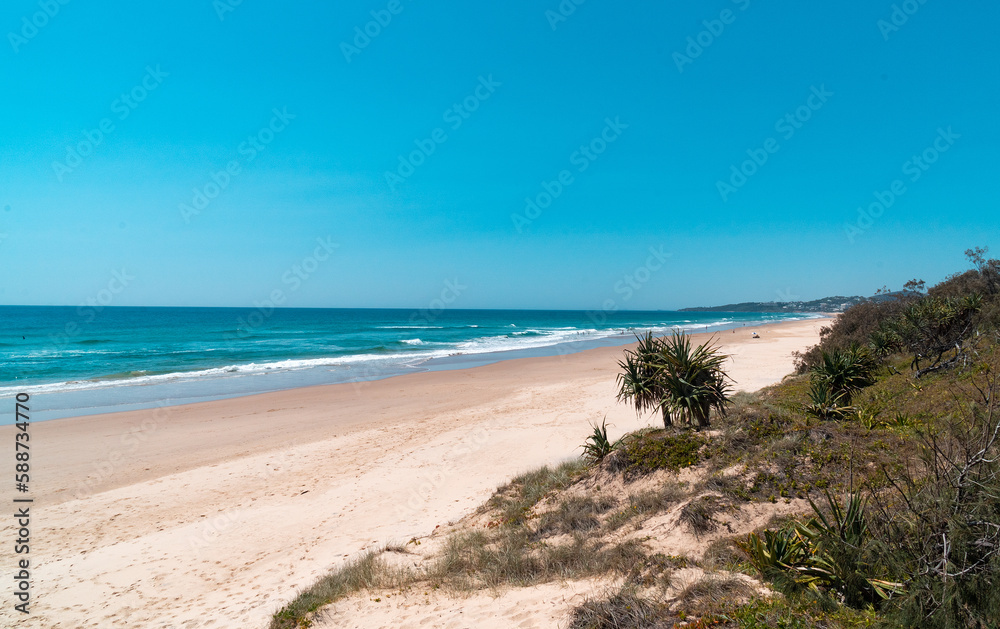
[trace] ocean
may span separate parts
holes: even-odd
[[[645,329],[661,334],[677,329],[693,331],[719,330],[767,322],[807,318],[811,315],[776,313],[701,313],[618,311],[612,312],[487,310],[170,308],[138,307],[64,307],[0,306],[0,424],[13,422],[13,405],[5,402],[20,392],[31,394],[34,418],[39,420],[184,403],[321,384],[365,381],[424,370],[462,368],[512,358],[573,352],[604,345],[626,344]]]

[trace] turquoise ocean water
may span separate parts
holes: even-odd
[[[677,328],[695,331],[716,330],[775,321],[805,318],[809,315],[748,313],[609,312],[485,310],[310,309],[253,310],[232,308],[115,308],[0,306],[0,423],[11,423],[14,404],[5,402],[21,391],[32,395],[36,420],[181,403],[320,384],[364,381],[423,370],[467,367],[515,357],[564,353],[605,345],[628,343],[636,332],[650,330],[661,334]]]

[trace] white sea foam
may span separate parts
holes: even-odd
[[[393,352],[377,354],[369,353],[305,359],[290,359],[261,363],[236,364],[200,370],[128,377],[117,379],[79,380],[43,384],[0,387],[0,397],[8,397],[22,391],[31,394],[110,388],[126,386],[147,386],[165,383],[189,382],[209,378],[231,378],[319,368],[343,368],[347,374],[361,368],[368,374],[415,366],[432,359],[450,356],[533,349],[576,341],[592,341],[612,337],[639,335],[649,331],[656,335],[663,335],[675,330],[696,331],[709,327],[739,324],[729,320],[722,319],[703,323],[667,324],[652,327],[603,329],[565,327],[553,328],[530,328],[524,331],[492,336],[481,337],[431,350]],[[404,344],[415,346],[426,345],[424,341],[418,338],[400,340]],[[782,317],[782,321],[817,318],[815,314],[799,317]],[[416,329],[442,326],[391,326],[397,328]]]
[[[111,380],[78,380],[37,385],[10,387],[0,387],[0,397],[18,392],[39,393],[107,388],[125,386],[145,386],[169,382],[177,382],[216,377],[227,377],[256,375],[282,371],[293,371],[321,367],[348,367],[361,362],[379,363],[394,362],[401,364],[420,362],[434,357],[447,355],[447,352],[412,352],[404,354],[362,354],[325,358],[303,359],[291,359],[258,364],[254,363],[226,366],[193,371],[177,372]]]
[[[109,388],[125,386],[141,386],[215,378],[250,376],[279,372],[295,371],[323,367],[341,367],[350,369],[355,366],[363,367],[367,371],[378,371],[392,366],[411,367],[435,358],[466,354],[476,354],[542,347],[572,340],[597,338],[597,330],[560,330],[538,336],[512,338],[505,335],[479,338],[437,350],[429,350],[379,354],[366,353],[334,357],[305,359],[291,359],[262,363],[239,364],[199,370],[140,376],[109,380],[78,380],[36,385],[9,387],[0,387],[0,396],[12,395],[18,392],[27,392],[32,394]],[[426,344],[420,339],[403,339],[403,343],[416,346]],[[608,335],[618,334],[609,330]]]

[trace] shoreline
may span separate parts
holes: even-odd
[[[521,358],[560,356],[603,347],[622,347],[634,342],[634,334],[642,329],[627,332],[593,336],[586,334],[577,339],[560,341],[549,345],[482,352],[458,352],[445,356],[430,357],[411,364],[402,364],[380,371],[348,366],[346,371],[333,372],[319,368],[259,373],[259,378],[218,376],[210,378],[192,377],[205,370],[200,368],[189,372],[173,372],[155,377],[172,376],[167,379],[152,383],[132,382],[125,378],[116,384],[104,377],[67,382],[71,385],[90,382],[103,384],[89,387],[36,391],[53,384],[25,385],[19,392],[29,392],[37,407],[33,421],[37,422],[186,405],[334,384],[355,384],[413,374],[455,369],[465,369]],[[825,313],[798,313],[803,318],[774,321],[763,320],[706,325],[702,331],[680,326],[687,334],[720,333],[749,326],[758,327],[780,323],[821,319],[830,316]],[[13,392],[0,396],[0,402],[14,397]],[[0,426],[6,425],[7,417],[0,414]]]
[[[423,372],[359,383],[324,385],[180,406],[45,421],[32,426],[32,470],[38,520],[32,559],[38,562],[34,619],[54,629],[122,624],[164,627],[211,617],[226,626],[264,626],[273,611],[332,567],[374,545],[425,535],[476,508],[498,485],[517,473],[574,456],[592,424],[606,417],[613,437],[658,422],[654,417],[637,418],[632,409],[614,401],[617,362],[625,346],[618,345],[557,356],[513,359],[465,369]],[[740,390],[756,390],[791,373],[791,352],[815,344],[826,319],[810,319],[693,336],[698,344],[714,336],[731,359],[726,366]],[[0,436],[9,437],[13,426],[1,426]]]

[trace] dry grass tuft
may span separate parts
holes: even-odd
[[[649,517],[666,511],[688,497],[689,493],[685,487],[676,482],[668,481],[656,487],[648,489],[629,495],[627,504],[606,518],[604,524],[605,528],[610,531],[615,531],[638,516]]]
[[[643,596],[633,587],[627,585],[603,598],[589,599],[573,611],[568,625],[569,629],[655,629],[672,627],[671,615],[663,604],[651,601]]]
[[[617,505],[617,501],[608,495],[598,495],[597,497],[583,496],[574,496],[560,502],[557,508],[541,515],[538,525],[534,533],[534,538],[538,539],[560,534],[569,534],[586,532],[598,528],[600,524],[599,516],[605,513]]]
[[[707,569],[716,570],[724,570],[734,572],[749,568],[745,555],[735,543],[734,538],[720,538],[710,543],[702,556],[701,565]]]
[[[321,607],[352,593],[366,590],[394,588],[399,587],[411,580],[411,573],[406,570],[392,567],[381,557],[383,550],[372,550],[327,575],[306,590],[272,617],[269,629],[293,629],[300,626],[300,621],[307,618]]]
[[[634,566],[645,564],[646,554],[640,542],[632,540],[617,544],[605,544],[580,534],[573,534],[568,542],[550,545],[534,543],[532,532],[526,528],[503,527],[489,532],[477,531],[461,532],[450,536],[441,555],[428,570],[426,577],[435,583],[462,590],[481,588],[497,589],[503,586],[525,586],[558,579],[581,578],[598,574],[627,574]]]
[[[692,500],[681,509],[679,521],[689,527],[696,537],[714,531],[718,528],[718,523],[713,516],[725,508],[717,496],[708,495],[696,498]]]
[[[745,580],[735,575],[722,573],[705,573],[701,578],[687,585],[678,593],[675,606],[689,614],[702,615],[708,615],[720,612],[727,605],[753,598],[758,592]]]

